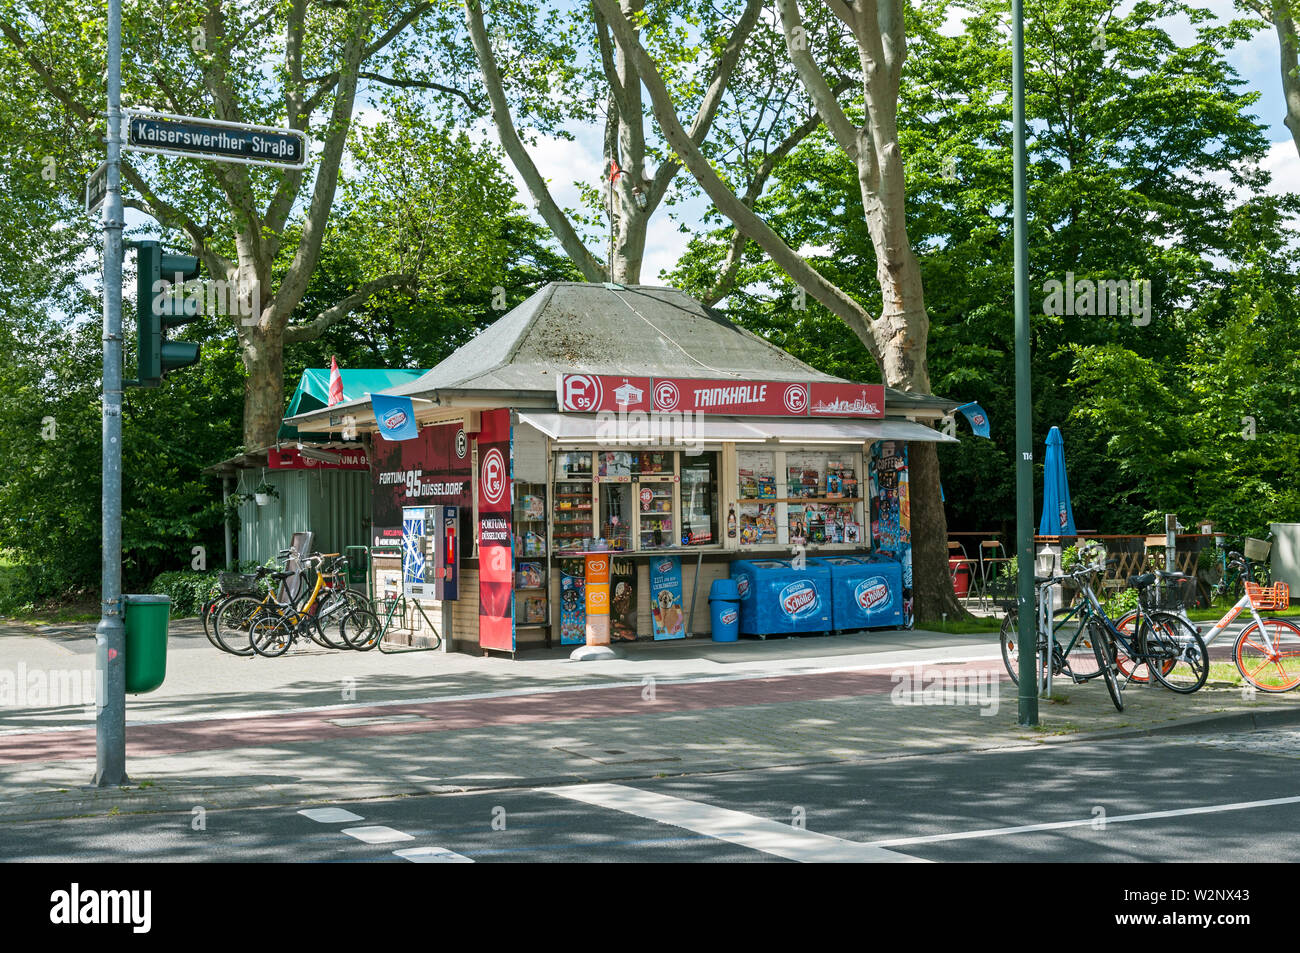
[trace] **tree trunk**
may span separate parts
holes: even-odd
[[[1300,152],[1300,75],[1296,75],[1300,53],[1295,23],[1286,0],[1273,0],[1273,20],[1279,38],[1282,80],[1286,109],[1285,124],[1291,133],[1298,152]]]
[[[244,421],[244,444],[246,452],[252,452],[274,444],[284,412],[284,390],[283,345],[280,332],[249,329],[245,337],[242,358],[247,375],[245,390]]]

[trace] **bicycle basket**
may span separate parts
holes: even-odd
[[[1177,611],[1184,608],[1184,600],[1182,586],[1179,582],[1160,580],[1156,580],[1150,585],[1139,590],[1139,603],[1144,610],[1151,611]]]
[[[1244,539],[1243,550],[1243,554],[1246,559],[1252,562],[1262,562],[1267,561],[1271,550],[1271,543],[1267,541],[1247,537]]]
[[[1276,583],[1270,586],[1264,586],[1251,582],[1245,582],[1244,586],[1251,603],[1257,609],[1276,611],[1286,609],[1289,605],[1289,586],[1285,583]]]
[[[255,574],[250,574],[230,572],[219,572],[218,577],[218,584],[221,591],[226,594],[256,593],[257,588],[256,584],[257,580]]]

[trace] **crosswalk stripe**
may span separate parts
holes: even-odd
[[[382,825],[342,829],[342,833],[368,844],[379,844],[410,840],[415,840],[413,836]]]
[[[322,808],[302,809],[296,813],[320,823],[339,823],[365,820],[363,817],[344,809],[335,807]]]
[[[392,851],[395,855],[414,863],[475,863],[472,859],[447,849],[439,847],[417,847]]]
[[[535,789],[542,792],[656,821],[798,862],[925,862],[906,854],[793,827],[787,824],[738,811],[621,785],[598,783],[572,786]]]

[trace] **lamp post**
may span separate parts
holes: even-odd
[[[1023,0],[1012,0],[1014,160],[1013,164],[1014,228],[1015,361],[1017,574],[1019,665],[1018,725],[1035,726],[1039,720],[1036,671],[1037,639],[1034,594],[1032,408],[1030,381],[1030,342],[1026,197],[1026,133],[1024,99],[1024,69]]]

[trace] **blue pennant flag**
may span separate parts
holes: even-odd
[[[975,435],[985,438],[991,439],[987,414],[977,402],[969,402],[960,406],[956,410],[962,413],[968,420]]]
[[[411,439],[418,436],[418,426],[415,420],[413,402],[411,398],[372,393],[370,398],[379,433],[385,440],[396,441]]]

